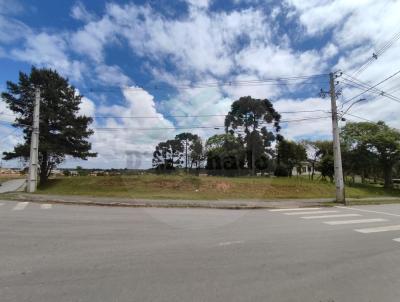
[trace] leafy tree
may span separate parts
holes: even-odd
[[[183,150],[182,158],[184,158],[185,169],[188,170],[190,164],[191,169],[194,163],[198,168],[202,159],[203,149],[201,141],[198,135],[190,133],[183,133],[176,135],[175,139],[181,142]]]
[[[321,176],[324,178],[328,177],[329,178],[331,182],[333,182],[334,172],[334,160],[332,155],[328,154],[324,156],[323,156],[317,166],[317,169],[321,172]]]
[[[237,175],[241,173],[239,172],[244,169],[245,153],[245,149],[241,140],[233,135],[229,133],[225,134],[215,135],[209,138],[206,143],[207,154],[207,162],[206,167],[210,174],[219,174],[229,176]]]
[[[393,168],[400,159],[400,132],[397,130],[389,127],[383,122],[381,121],[377,123],[368,122],[352,123],[347,123],[342,132],[342,137],[347,146],[353,149],[361,148],[375,154],[380,165],[384,176],[384,183],[385,187],[392,187],[392,182]]]
[[[13,152],[4,152],[4,159],[9,160],[17,158],[21,158],[28,160],[30,153],[30,148],[35,92],[35,88],[40,88],[41,94],[41,98],[39,148],[39,166],[40,184],[45,183],[54,168],[65,160],[66,156],[69,156],[85,160],[89,157],[95,157],[96,153],[90,152],[91,148],[91,144],[87,141],[93,131],[88,128],[93,118],[80,115],[79,112],[82,96],[78,94],[74,87],[69,84],[68,80],[59,75],[57,71],[45,68],[39,69],[32,67],[30,75],[20,72],[18,83],[7,82],[7,91],[1,94],[2,98],[7,104],[10,109],[17,114],[13,127],[23,128],[24,142],[15,146]]]
[[[307,154],[308,160],[312,167],[311,177],[312,181],[314,178],[315,170],[316,172],[318,164],[324,156],[333,156],[333,143],[334,142],[325,140],[309,141],[305,140],[307,141],[303,141],[303,145],[305,146]]]
[[[184,150],[181,141],[175,139],[173,140],[168,140],[165,142],[160,142],[156,147],[153,153],[153,157],[152,161],[153,167],[160,171],[169,170],[173,170],[177,167],[181,167],[182,163],[183,163],[182,159],[182,155]]]
[[[377,156],[372,152],[364,145],[360,144],[360,145],[349,146],[343,143],[341,148],[342,152],[342,158],[344,174],[347,175],[353,176],[353,181],[355,175],[360,175],[363,183],[365,182],[366,177],[372,176],[377,177],[377,173],[379,169],[379,165]]]
[[[226,131],[232,134],[235,134],[243,140],[246,150],[247,165],[251,170],[253,175],[255,175],[256,165],[256,161],[264,155],[269,153],[273,141],[282,136],[275,136],[271,130],[268,130],[267,125],[271,125],[278,133],[280,129],[279,122],[281,117],[275,110],[271,102],[266,99],[254,99],[249,96],[247,97],[242,97],[231,104],[231,110],[226,117],[225,122]]]
[[[203,144],[200,138],[198,136],[198,138],[194,140],[192,145],[191,148],[191,153],[190,155],[191,159],[191,163],[190,168],[192,168],[194,164],[198,170],[199,168],[200,170],[201,164],[204,160],[204,151]]]
[[[287,172],[288,176],[292,176],[292,172],[294,167],[301,167],[301,163],[307,159],[306,149],[301,143],[297,143],[292,141],[285,140],[281,140],[278,144],[277,151],[277,159],[278,165],[283,165],[287,168]]]

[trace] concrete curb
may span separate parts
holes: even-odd
[[[254,201],[236,200],[232,201],[228,200],[203,201],[193,200],[143,200],[110,198],[98,197],[99,198],[80,196],[51,196],[32,194],[22,194],[15,193],[11,194],[8,194],[2,198],[17,201],[26,201],[36,203],[46,203],[72,205],[97,206],[119,207],[152,208],[150,207],[161,208],[198,208],[221,209],[241,210],[258,209],[266,209],[296,207],[322,207],[331,206],[328,204],[332,199],[322,200],[285,200],[263,201]]]

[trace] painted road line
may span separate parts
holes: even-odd
[[[391,216],[400,217],[400,215],[398,214],[389,213],[385,212],[369,210],[361,209],[352,207],[336,206],[335,207],[337,208],[351,210],[363,212],[373,213],[377,214],[381,214]]]
[[[400,238],[396,238],[394,239],[393,240],[393,241],[400,242]]]
[[[332,215],[328,215],[314,216],[310,216],[300,217],[303,219],[319,219],[332,218],[349,217],[363,216],[359,214],[334,214]]]
[[[277,212],[294,211],[303,211],[318,210],[322,208],[283,208],[281,209],[272,209],[268,211],[273,212]]]
[[[25,209],[25,207],[30,203],[28,202],[18,202],[17,205],[11,210],[21,210]]]
[[[5,203],[0,203],[0,206],[3,206],[4,204]]]
[[[357,229],[355,229],[356,232],[365,233],[374,233],[381,232],[392,231],[396,231],[400,230],[400,225],[390,225],[392,226],[387,226],[371,228]]]
[[[306,215],[319,214],[323,214],[336,213],[340,211],[330,210],[326,210],[328,211],[316,211],[304,212],[288,213],[283,213],[286,215]]]
[[[51,209],[52,208],[52,204],[42,204],[40,205],[41,209]]]
[[[367,223],[382,222],[387,221],[387,219],[377,218],[375,219],[366,219],[350,220],[332,221],[324,222],[325,224],[332,225],[339,225],[352,224]]]

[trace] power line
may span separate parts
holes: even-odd
[[[146,131],[161,130],[176,130],[197,129],[213,129],[218,130],[222,128],[223,130],[226,126],[217,125],[215,126],[203,126],[173,127],[169,127],[147,128],[142,128],[120,127],[102,127],[92,128],[93,130],[100,131],[109,131],[130,130]],[[279,123],[291,123],[322,119],[331,118],[328,116],[322,116],[318,117],[312,117],[299,119],[285,120],[279,121]]]
[[[347,100],[346,100],[342,103],[342,107],[346,104],[362,95],[378,86],[383,83],[392,78],[398,74],[400,73],[400,70],[399,70],[393,74],[389,76],[383,80],[372,86],[362,92],[351,98]]]
[[[327,76],[327,74],[315,74],[311,75],[288,77],[283,77],[273,78],[254,80],[244,80],[240,81],[234,80],[232,81],[208,82],[192,84],[174,85],[175,84],[168,85],[177,90],[204,88],[220,87],[227,86],[242,87],[251,86],[276,85],[280,86],[281,85],[314,85],[322,82],[316,82],[312,79],[317,79],[321,77]],[[142,91],[144,87],[157,90],[166,90],[166,84],[159,85],[155,84],[156,85],[143,85],[140,87],[133,87],[127,86],[111,87],[107,89],[90,88],[81,90],[79,91],[98,92],[111,92],[120,90],[125,89],[131,91]],[[306,80],[313,80],[310,82],[302,82]]]
[[[345,85],[350,86],[354,88],[357,88],[362,90],[371,88],[371,92],[375,93],[375,94],[389,98],[395,101],[400,102],[400,98],[397,97],[383,90],[380,90],[376,88],[374,88],[368,84],[361,81],[355,78],[345,74],[345,76],[352,77],[350,78],[343,78]]]
[[[206,114],[202,115],[172,115],[150,116],[87,116],[96,119],[106,119],[110,118],[119,119],[149,119],[170,118],[188,118],[209,117],[224,117],[228,115],[226,114]],[[321,109],[317,110],[309,110],[287,111],[283,111],[277,112],[280,114],[291,114],[306,113],[325,112],[329,112],[329,110],[324,110]],[[9,115],[1,113],[0,114],[0,115],[15,116],[13,115]],[[4,121],[2,122],[6,122],[8,121]],[[13,122],[8,122],[11,123]]]
[[[353,76],[355,76],[359,74],[369,67],[372,63],[372,62],[376,60],[388,49],[400,38],[400,31],[399,31],[387,42],[376,52],[374,52],[370,58],[353,73]]]
[[[91,118],[102,119],[112,118],[119,119],[148,119],[169,118],[187,118],[208,117],[225,117],[228,115],[226,114],[205,114],[203,115],[173,115],[151,116],[90,116]],[[305,113],[322,112],[326,112],[329,110],[300,110],[298,111],[281,111],[277,113],[282,114],[290,114]]]

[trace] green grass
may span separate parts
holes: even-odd
[[[48,184],[39,188],[38,193],[45,194],[76,195],[141,198],[156,199],[190,199],[194,200],[205,199],[213,200],[218,199],[272,199],[295,198],[333,198],[335,189],[333,184],[321,181],[312,181],[302,178],[269,178],[259,177],[255,178],[245,177],[230,178],[224,177],[204,177],[169,175],[142,175],[140,176],[68,177],[50,180]],[[389,196],[400,196],[400,190],[386,190],[382,188],[364,185],[346,187],[346,196],[355,198]]]

